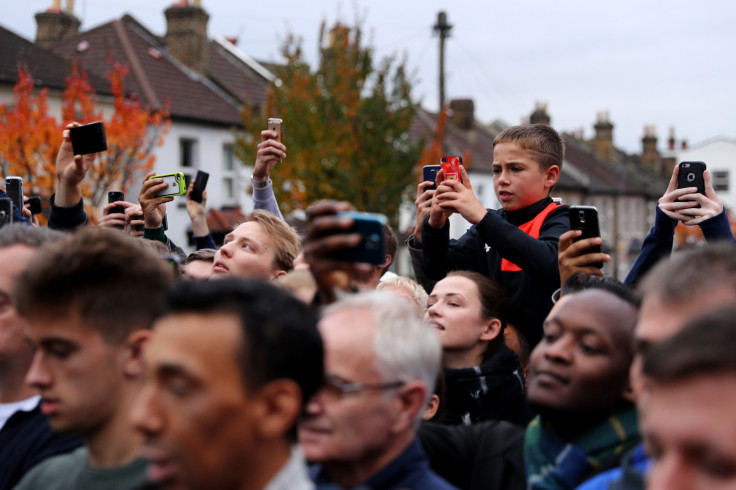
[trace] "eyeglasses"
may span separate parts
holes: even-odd
[[[334,377],[326,377],[323,386],[323,392],[331,396],[331,397],[340,399],[347,395],[358,393],[368,390],[385,390],[397,388],[402,386],[406,383],[402,381],[398,381],[379,383],[350,383]]]

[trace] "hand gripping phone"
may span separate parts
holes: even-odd
[[[163,197],[178,196],[186,194],[186,184],[183,172],[175,172],[171,173],[151,176],[148,180],[158,178],[163,179],[167,186],[155,194],[155,197]]]
[[[353,248],[339,250],[334,253],[335,258],[346,261],[368,263],[376,265],[382,265],[385,261],[384,228],[387,222],[386,217],[380,214],[350,211],[337,213],[337,216],[344,217],[349,217],[353,219],[354,223],[349,229],[340,231],[340,233],[350,234],[359,233],[362,237],[361,243]]]
[[[276,139],[280,142],[282,142],[283,136],[283,123],[282,119],[276,118],[269,118],[267,122],[267,126],[268,130],[276,131],[278,135]]]
[[[191,200],[201,203],[203,199],[203,192],[206,187],[209,175],[206,171],[198,170],[195,178],[191,195]]]
[[[569,217],[572,230],[582,230],[582,235],[574,240],[575,241],[595,237],[600,237],[600,232],[597,209],[592,206],[569,206]],[[601,253],[602,251],[600,244],[587,249],[583,253],[587,254],[592,253]],[[598,268],[603,268],[603,262],[599,262],[592,265]]]
[[[13,204],[17,207],[19,211],[22,211],[24,205],[23,192],[23,181],[21,177],[13,176],[8,176],[5,180],[5,191],[8,196],[12,201]]]
[[[42,199],[40,195],[31,195],[28,200],[29,204],[29,208],[30,212],[34,215],[42,213]]]
[[[72,144],[74,155],[82,155],[100,152],[107,150],[107,143],[104,125],[101,121],[92,123],[76,127],[70,129],[70,137]]]

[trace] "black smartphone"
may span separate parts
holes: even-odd
[[[23,189],[23,181],[21,177],[13,176],[8,176],[5,180],[5,191],[8,196],[12,201],[12,202],[18,209],[20,211],[24,208]]]
[[[578,241],[584,239],[596,237],[601,237],[597,209],[592,206],[569,206],[569,217],[572,230],[582,230],[582,235],[573,241]],[[597,245],[589,248],[582,253],[602,253],[601,245]],[[598,268],[603,268],[603,263],[599,262],[592,265]]]
[[[0,226],[4,226],[5,224],[9,224],[13,222],[13,202],[10,198],[4,197],[0,199]]]
[[[206,187],[209,175],[206,171],[198,170],[195,178],[193,187],[191,195],[191,200],[201,203],[203,199],[203,192]]]
[[[698,193],[705,195],[704,171],[706,170],[706,164],[701,161],[684,161],[679,164],[678,181],[677,188],[696,187]]]
[[[434,183],[430,186],[426,189],[436,190],[436,174],[440,171],[441,167],[440,165],[424,165],[423,168],[423,181],[428,181]]]
[[[82,155],[100,152],[107,150],[107,141],[103,122],[100,121],[76,127],[70,129],[70,136],[74,155]]]
[[[30,213],[34,215],[42,213],[42,200],[41,196],[37,195],[30,196],[28,201]]]
[[[362,237],[361,243],[353,248],[339,250],[334,253],[335,258],[351,262],[359,262],[380,265],[385,262],[384,228],[387,222],[386,217],[380,214],[350,211],[337,213],[337,216],[353,218],[354,223],[350,228],[340,232],[345,234],[359,233]]]
[[[117,190],[112,191],[108,191],[108,204],[118,201],[124,201],[124,192]],[[117,213],[125,214],[125,208],[121,205],[115,206],[110,209],[108,214]],[[119,225],[113,226],[118,229],[123,229],[126,227]]]

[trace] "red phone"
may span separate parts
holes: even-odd
[[[460,181],[460,173],[459,168],[462,163],[462,157],[458,156],[443,156],[440,160],[441,164],[441,168],[444,173],[445,180],[456,180]]]

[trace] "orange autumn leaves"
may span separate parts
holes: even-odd
[[[75,66],[66,80],[66,86],[61,96],[61,121],[55,118],[49,109],[49,94],[46,88],[36,90],[32,73],[22,66],[19,70],[12,103],[0,104],[0,122],[4,130],[0,133],[0,171],[4,176],[15,175],[23,177],[25,194],[40,194],[46,199],[55,191],[55,160],[64,126],[73,120],[83,123],[104,120],[109,151],[101,153],[85,179],[83,194],[87,203],[95,207],[104,202],[108,190],[112,188],[126,188],[132,184],[135,176],[140,176],[153,167],[154,159],[153,150],[162,143],[169,126],[168,112],[164,107],[153,110],[143,106],[139,100],[126,96],[124,82],[128,70],[126,66],[115,63],[108,74],[113,105],[111,110],[103,110],[98,103],[97,96],[83,71]]]

